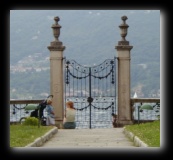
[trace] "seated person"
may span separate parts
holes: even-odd
[[[65,111],[63,123],[64,129],[75,129],[76,127],[75,117],[76,113],[76,109],[74,107],[74,103],[72,101],[68,101],[67,103],[66,101],[66,110]]]

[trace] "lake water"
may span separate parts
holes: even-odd
[[[76,121],[77,127],[75,128],[112,128],[112,108],[108,108],[104,110],[91,107],[91,114],[90,113],[90,109],[88,106],[87,108],[82,110],[77,110],[76,117]],[[139,118],[138,116],[137,107],[135,107],[134,118],[136,120],[138,120],[138,118],[141,120],[155,120],[159,118],[156,116],[160,115],[160,112],[156,112],[155,110],[144,110],[143,112],[139,112]],[[28,111],[28,113],[22,109],[14,109],[14,108],[11,104],[10,111],[10,122],[14,122],[19,121],[21,117],[26,117],[30,116],[31,111]],[[44,109],[44,115],[46,118],[47,114],[46,111]],[[108,104],[109,103],[105,103],[105,108]],[[77,108],[83,108],[82,104],[80,107]],[[25,107],[21,105],[20,107],[22,108]],[[116,110],[114,107],[114,111],[116,112]],[[91,115],[91,119],[90,116],[90,114]],[[15,115],[14,113],[15,111]]]

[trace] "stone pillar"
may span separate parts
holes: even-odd
[[[129,27],[126,23],[127,17],[125,16],[121,17],[121,18],[123,22],[119,27],[121,31],[121,35],[122,39],[121,41],[118,41],[118,45],[114,47],[117,49],[118,70],[118,125],[119,127],[123,127],[125,125],[132,124],[132,116],[130,100],[130,58],[131,60],[130,54],[130,50],[134,47],[129,45],[129,41],[126,41],[125,36],[126,38],[127,32],[127,28]]]
[[[55,116],[56,126],[59,128],[63,128],[62,125],[64,114],[64,88],[63,63],[63,52],[65,48],[65,46],[63,46],[62,42],[59,41],[60,30],[61,26],[58,23],[59,19],[60,21],[59,17],[55,17],[54,20],[55,20],[55,24],[52,25],[53,33],[55,40],[50,43],[50,46],[46,47],[49,49],[50,53],[50,94],[54,95],[53,96],[53,101],[52,106],[53,104],[55,112]]]

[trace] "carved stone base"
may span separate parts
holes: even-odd
[[[126,125],[130,125],[134,124],[133,121],[129,120],[121,121],[123,120],[117,122],[117,127],[124,127]]]

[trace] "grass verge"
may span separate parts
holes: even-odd
[[[47,132],[53,128],[52,126],[40,126],[38,129],[38,126],[24,125],[10,125],[10,147],[24,147],[29,144],[31,143],[37,138],[44,135]]]
[[[131,125],[127,125],[125,126],[126,130],[131,132],[145,143],[150,147],[160,147],[160,120],[156,120],[156,121],[144,123],[137,124]]]

